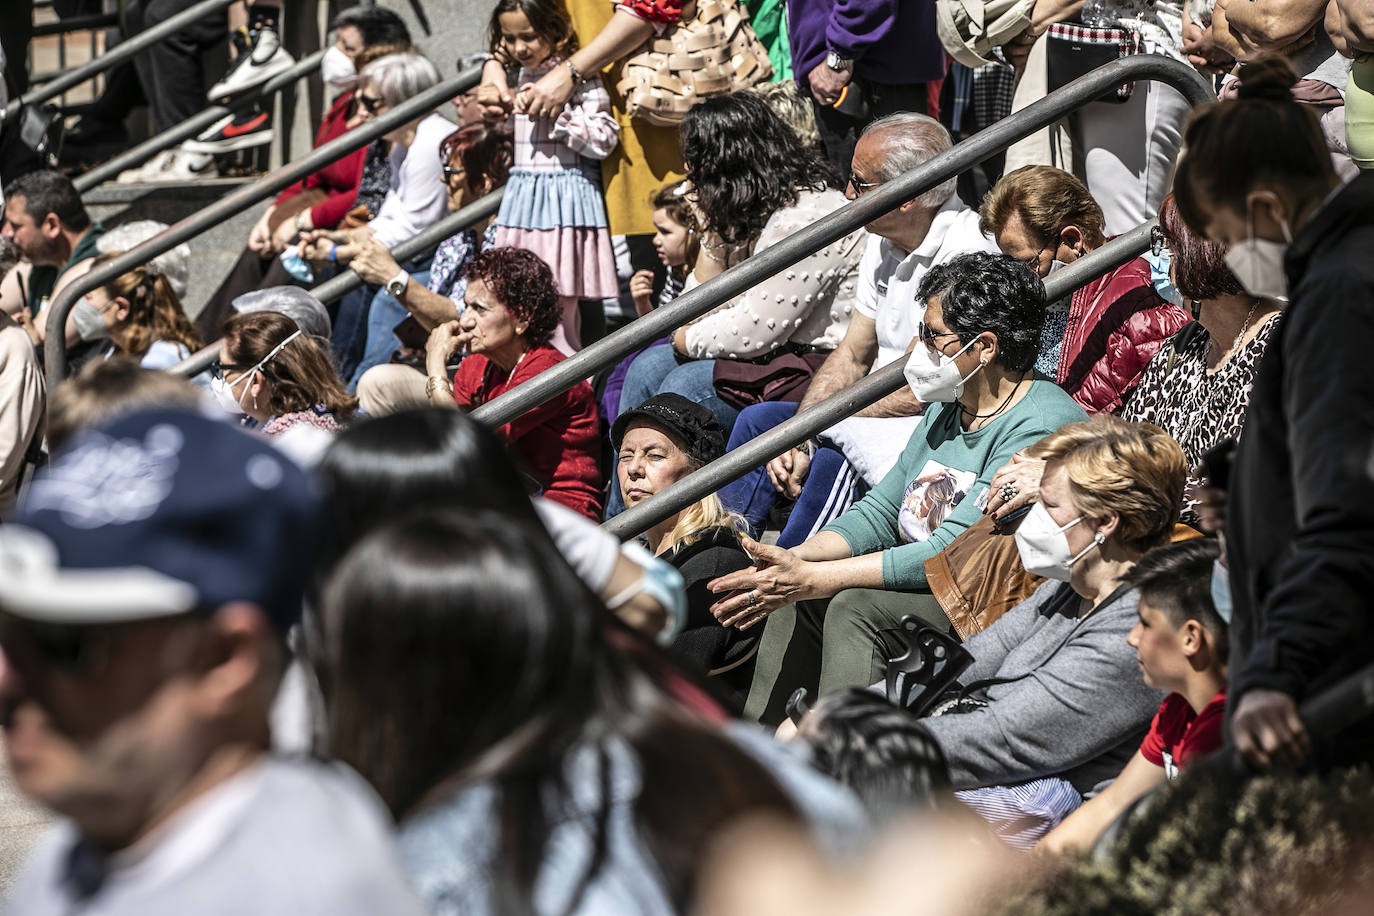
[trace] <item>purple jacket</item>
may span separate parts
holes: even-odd
[[[934,0],[787,0],[789,38],[796,81],[803,90],[809,89],[807,78],[812,69],[823,62],[829,49],[833,49],[843,57],[855,59],[854,75],[882,84],[908,84],[942,79],[945,73],[944,51],[937,36]]]

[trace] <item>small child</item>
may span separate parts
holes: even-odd
[[[489,37],[492,54],[503,63],[519,66],[514,115],[514,162],[497,218],[495,246],[524,248],[536,254],[551,267],[560,296],[562,319],[552,345],[569,355],[579,349],[578,300],[614,298],[619,292],[598,168],[593,161],[606,158],[618,145],[618,126],[611,114],[609,96],[597,74],[572,73],[575,89],[557,117],[535,117],[525,113],[533,96],[533,84],[556,66],[571,66],[566,59],[578,47],[569,16],[561,0],[499,0],[492,14]]]
[[[695,215],[685,195],[690,185],[683,180],[668,185],[655,192],[651,199],[653,224],[655,228],[653,243],[660,259],[668,269],[668,277],[657,303],[651,302],[654,271],[646,269],[638,271],[630,279],[630,290],[638,316],[644,316],[656,307],[661,307],[669,303],[684,291],[686,279],[691,273],[700,251],[700,239]]]
[[[1216,541],[1195,539],[1160,547],[1143,556],[1126,580],[1140,592],[1138,620],[1126,639],[1136,651],[1146,684],[1172,693],[1163,701],[1138,752],[1106,790],[1084,803],[1042,840],[1039,847],[1058,852],[1073,848],[1088,849],[1126,808],[1192,763],[1220,749],[1223,742],[1229,622],[1219,615],[1211,597],[1211,576],[1219,551]]]

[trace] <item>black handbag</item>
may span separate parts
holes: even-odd
[[[0,178],[8,181],[35,170],[57,168],[63,133],[63,122],[59,108],[50,104],[21,104],[16,114],[0,122]]]
[[[1053,91],[1098,68],[1121,58],[1141,53],[1141,40],[1139,32],[1115,27],[1090,27],[1073,21],[1051,24],[1046,37],[1047,90]],[[1128,101],[1133,93],[1135,82],[1129,82],[1112,90],[1094,100],[1119,104]]]

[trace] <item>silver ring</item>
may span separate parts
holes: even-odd
[[[751,607],[758,603],[759,598],[757,590],[751,590],[748,595],[747,605]]]
[[[1004,484],[999,488],[999,492],[1004,501],[1008,502],[1015,498],[1019,491],[1017,487],[1012,483],[1009,482]]]

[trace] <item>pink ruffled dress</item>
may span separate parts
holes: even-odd
[[[518,247],[534,252],[551,267],[560,296],[599,299],[618,296],[618,287],[598,161],[607,157],[618,144],[619,128],[611,113],[609,95],[598,77],[592,77],[578,86],[557,118],[534,118],[519,114],[513,116],[514,162],[496,221],[495,245]],[[534,82],[562,62],[552,57],[538,68],[520,70],[517,87]]]

